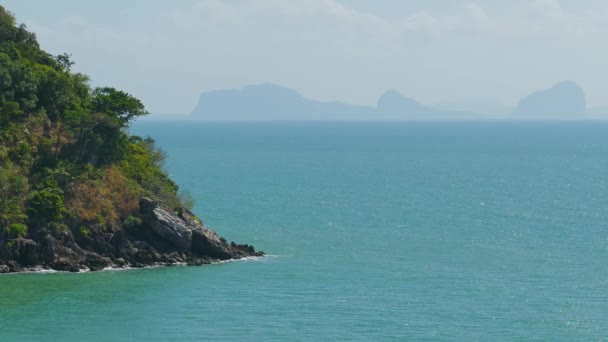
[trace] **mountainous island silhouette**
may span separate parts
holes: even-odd
[[[582,88],[574,82],[570,81],[564,81],[556,84],[549,89],[537,91],[522,99],[514,112],[514,116],[532,118],[558,117],[562,118],[584,116],[587,110],[585,94]]]
[[[198,103],[191,114],[191,119],[218,120],[335,120],[380,119],[384,120],[399,119],[475,119],[484,118],[484,113],[437,108],[423,104],[394,90],[387,91],[378,100],[376,106],[365,106],[353,105],[335,101],[319,101],[307,98],[296,91],[273,83],[263,83],[236,89],[206,91],[200,95]],[[547,89],[534,92],[522,99],[509,117],[519,119],[584,118],[587,110],[584,90],[573,81],[562,81]]]

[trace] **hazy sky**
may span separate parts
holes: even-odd
[[[190,113],[202,91],[270,81],[293,88],[312,98],[372,105],[385,90],[394,89],[427,103],[468,99],[491,99],[504,104],[513,104],[532,91],[547,87],[560,80],[571,79],[584,86],[590,106],[608,106],[606,91],[608,84],[608,0],[377,0],[112,0],[94,1],[72,0],[0,0],[1,4],[16,13],[18,20],[37,33],[42,47],[53,53],[72,52],[76,70],[91,75],[95,85],[111,85],[129,91],[143,100],[150,111],[157,113]]]

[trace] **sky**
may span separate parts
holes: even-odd
[[[36,33],[42,47],[53,54],[70,53],[76,63],[73,70],[91,75],[94,86],[113,86],[127,91],[140,98],[152,113],[189,113],[194,107],[201,92],[267,82],[277,83],[296,90],[313,99],[333,100],[372,106],[386,90],[393,89],[427,104],[444,103],[494,103],[498,106],[515,106],[521,98],[536,90],[547,88],[560,80],[574,80],[585,89],[588,104],[593,107],[608,107],[605,91],[608,81],[608,43],[608,0],[377,0],[115,0],[93,1],[71,0],[0,0],[0,4],[16,14],[17,20]]]

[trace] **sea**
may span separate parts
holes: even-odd
[[[200,267],[181,266],[88,273],[37,273],[0,276],[0,341],[514,341],[599,341],[608,338],[608,122],[595,121],[375,122],[237,122],[151,121],[137,122],[131,129],[134,134],[153,137],[167,154],[166,167],[172,178],[196,200],[195,213],[211,228],[230,241],[252,244],[268,253],[267,257]]]

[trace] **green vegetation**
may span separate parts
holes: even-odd
[[[129,135],[127,130],[132,119],[148,114],[141,101],[127,93],[110,87],[91,89],[87,75],[70,72],[73,65],[69,54],[53,56],[40,49],[35,34],[27,31],[25,25],[17,25],[13,15],[0,5],[0,241],[31,236],[42,231],[57,235],[69,232],[86,238],[92,231],[120,229],[141,224],[139,213],[139,201],[142,196],[148,196],[177,211],[185,204],[191,206],[191,200],[186,196],[184,202],[178,192],[178,186],[169,179],[163,168],[164,154],[156,148],[152,140]]]

